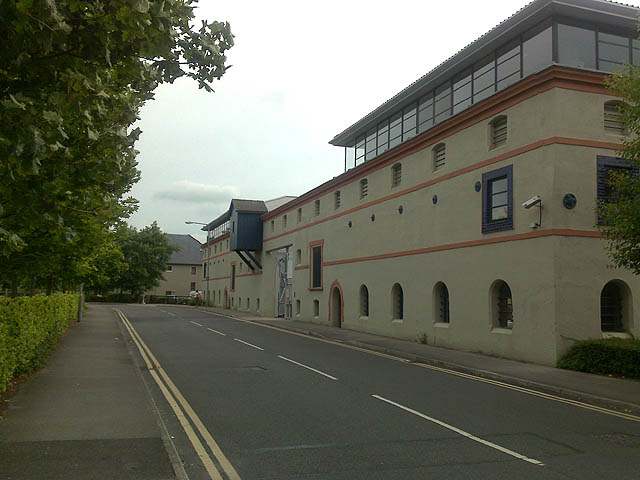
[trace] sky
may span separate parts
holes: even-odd
[[[138,210],[128,222],[139,229],[156,221],[166,233],[191,234],[203,242],[205,238],[200,225],[186,225],[184,221],[209,222],[227,210],[232,198],[267,200],[285,195],[300,195],[344,172],[344,148],[327,144],[333,137],[527,4],[530,0],[380,1],[325,0],[321,2],[236,0],[226,1],[200,0],[196,19],[229,21],[236,45],[228,51],[228,64],[233,65],[214,86],[215,94],[198,89],[196,82],[184,79],[157,88],[154,99],[144,106],[137,124],[143,132],[136,146],[141,177],[130,193],[141,202]]]

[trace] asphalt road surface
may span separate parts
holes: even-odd
[[[173,410],[157,386],[151,390],[173,441],[191,480],[214,478],[269,479],[401,479],[640,479],[640,422],[630,419],[443,372],[395,358],[192,309],[163,306],[121,306],[121,310],[157,362],[185,401],[182,410]],[[191,417],[192,434],[183,428],[185,421],[174,414],[191,408],[215,443],[211,444]],[[205,453],[193,446],[203,445]],[[220,456],[212,453],[219,446]]]

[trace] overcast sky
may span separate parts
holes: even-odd
[[[186,220],[209,222],[228,209],[231,198],[266,200],[285,195],[300,195],[344,171],[344,149],[327,144],[332,138],[407,86],[527,4],[530,0],[378,1],[323,0],[319,2],[283,1],[226,1],[200,0],[197,17],[230,22],[236,45],[229,51],[229,63],[233,66],[214,87],[216,93],[206,94],[193,81],[183,80],[158,88],[155,98],[142,109],[139,125],[143,132],[137,146],[141,179],[131,192],[140,202],[140,209],[128,220],[132,226],[143,227],[154,221],[167,233],[189,233],[203,240],[199,225],[184,225]]]

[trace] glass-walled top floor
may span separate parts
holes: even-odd
[[[603,27],[580,24],[567,20],[545,21],[509,42],[464,71],[443,81],[440,85],[426,92],[417,100],[398,110],[367,131],[357,135],[354,143],[345,149],[345,168],[351,168],[371,159],[427,130],[526,77],[554,64],[610,72],[617,70],[625,64],[640,66],[640,41],[626,33],[614,32]]]
[[[227,233],[229,233],[230,229],[230,221],[226,221],[220,225],[208,231],[207,237],[207,241],[215,239]]]

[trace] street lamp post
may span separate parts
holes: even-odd
[[[210,291],[209,290],[209,274],[210,276],[209,268],[209,264],[208,259],[205,265],[206,273],[206,293],[207,291],[206,300],[206,304],[208,308],[209,304]],[[204,226],[208,225],[207,223],[192,221],[185,221],[185,224],[190,225],[194,224],[199,225],[204,225]],[[207,244],[209,240],[209,232],[207,229]]]

